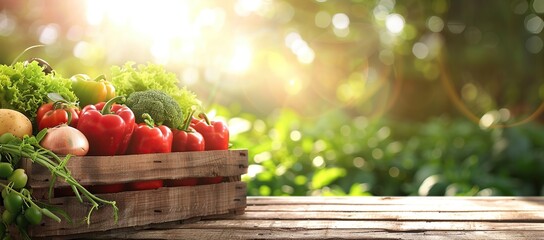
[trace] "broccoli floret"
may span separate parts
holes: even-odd
[[[157,125],[165,125],[171,128],[180,129],[183,123],[183,111],[177,102],[170,96],[159,90],[147,90],[143,91],[135,92],[129,95],[125,103],[134,113],[137,123],[143,123],[144,121],[141,114],[148,113]]]

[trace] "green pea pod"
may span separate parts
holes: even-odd
[[[112,98],[116,96],[115,89],[111,82],[107,81],[104,75],[100,75],[100,76],[93,80],[89,76],[85,74],[77,74],[71,77],[72,83],[72,89],[75,94],[80,100],[80,108],[91,104],[95,104],[101,102],[105,102]]]
[[[6,144],[11,142],[16,139],[18,138],[13,134],[9,132],[7,132],[1,135],[0,136],[0,144]]]
[[[50,209],[44,208],[42,208],[40,209],[42,214],[52,219],[57,222],[61,222],[61,219],[49,210]]]

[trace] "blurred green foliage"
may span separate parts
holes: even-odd
[[[501,195],[542,195],[544,190],[541,174],[544,170],[544,127],[538,124],[528,124],[513,128],[484,129],[465,119],[436,118],[420,123],[412,122],[392,121],[381,118],[370,118],[350,115],[341,110],[328,112],[313,119],[304,117],[289,109],[281,109],[264,119],[231,110],[237,108],[219,108],[218,114],[230,118],[241,118],[247,121],[248,131],[234,136],[233,148],[250,148],[250,162],[249,173],[244,180],[248,182],[250,195],[347,195],[355,196],[376,195],[448,195],[452,196]]]

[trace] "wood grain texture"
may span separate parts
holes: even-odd
[[[159,225],[148,229],[112,231],[92,237],[98,239],[544,239],[544,197],[248,197],[245,213],[231,218],[205,219],[190,223]]]
[[[90,226],[83,222],[91,206],[79,203],[75,197],[54,198],[50,204],[63,208],[71,217],[74,221],[70,224],[65,221],[59,224],[47,218],[44,223],[31,228],[31,236],[38,237],[74,234],[137,226],[143,226],[154,223],[161,223],[199,217],[218,215],[228,215],[239,209],[244,209],[246,204],[246,184],[242,182],[226,182],[224,183],[196,186],[161,188],[156,190],[134,191],[100,195],[102,198],[117,202],[119,210],[119,221],[115,224],[112,209],[108,207],[102,207],[93,213]]]
[[[212,151],[169,153],[134,155],[108,156],[96,156],[72,157],[68,162],[67,167],[75,178],[83,185],[89,185],[127,182],[136,180],[169,179],[189,177],[201,177],[222,176],[226,177],[237,176],[247,173],[248,161],[248,154],[247,150],[218,150]],[[51,174],[47,169],[39,165],[33,164],[28,159],[24,159],[23,163],[23,167],[29,176],[28,185],[34,188],[48,188]],[[58,181],[55,186],[68,186],[64,181]]]

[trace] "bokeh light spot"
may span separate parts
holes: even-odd
[[[358,168],[363,168],[365,166],[366,162],[366,160],[364,158],[360,157],[355,157],[353,160],[353,165]]]
[[[376,148],[374,149],[373,149],[371,154],[374,159],[379,160],[383,158],[384,157],[384,153],[382,149]]]
[[[431,16],[427,21],[427,26],[430,31],[435,32],[437,33],[442,31],[444,27],[444,22],[440,17],[436,16]]]
[[[412,52],[414,55],[416,57],[420,59],[425,59],[429,54],[429,49],[427,45],[421,42],[418,42],[413,45]]]
[[[525,27],[527,30],[528,31],[535,34],[538,34],[543,30],[544,26],[544,21],[538,16],[534,14],[530,14],[532,15],[528,15],[525,20]]]
[[[301,140],[302,136],[301,132],[297,130],[292,130],[290,134],[290,138],[291,140],[296,142]]]
[[[312,164],[316,167],[320,167],[324,166],[325,162],[323,157],[321,156],[317,156],[312,160]]]
[[[465,30],[466,26],[466,25],[460,22],[454,21],[450,21],[449,23],[448,21],[447,27],[450,32],[455,34],[459,34],[463,32]]]
[[[59,29],[60,27],[56,24],[49,24],[45,26],[44,26],[39,29],[39,41],[42,43],[47,45],[52,44],[56,42],[59,35]]]
[[[315,19],[315,25],[318,27],[323,28],[327,28],[331,23],[332,19],[331,15],[328,12],[324,11],[320,11],[316,14]]]
[[[91,50],[89,49],[91,48],[90,44],[84,41],[80,41],[74,46],[73,51],[73,55],[78,58],[83,59],[87,58],[90,53]]]
[[[468,83],[464,85],[461,90],[461,95],[464,100],[468,102],[473,101],[475,101],[478,95],[478,91],[477,87],[473,84],[472,83]]]
[[[544,0],[533,0],[533,2],[532,6],[535,12],[538,13],[544,13]]]
[[[333,26],[338,29],[345,29],[349,27],[350,21],[349,17],[344,13],[338,13],[333,16],[332,21]]]
[[[391,177],[395,178],[399,176],[400,172],[399,168],[395,167],[391,167],[388,172],[390,176]]]
[[[386,21],[386,28],[392,33],[396,34],[400,33],[404,29],[405,21],[403,17],[399,14],[391,14],[387,16]]]
[[[513,8],[513,12],[516,14],[521,15],[525,13],[528,9],[529,6],[527,0],[520,0],[516,2]]]
[[[14,19],[8,15],[6,11],[2,11],[1,13],[0,11],[0,36],[8,36],[14,31],[16,27],[16,23]]]
[[[542,50],[544,46],[543,40],[538,36],[533,36],[526,40],[526,48],[530,53],[537,54],[542,51]]]

